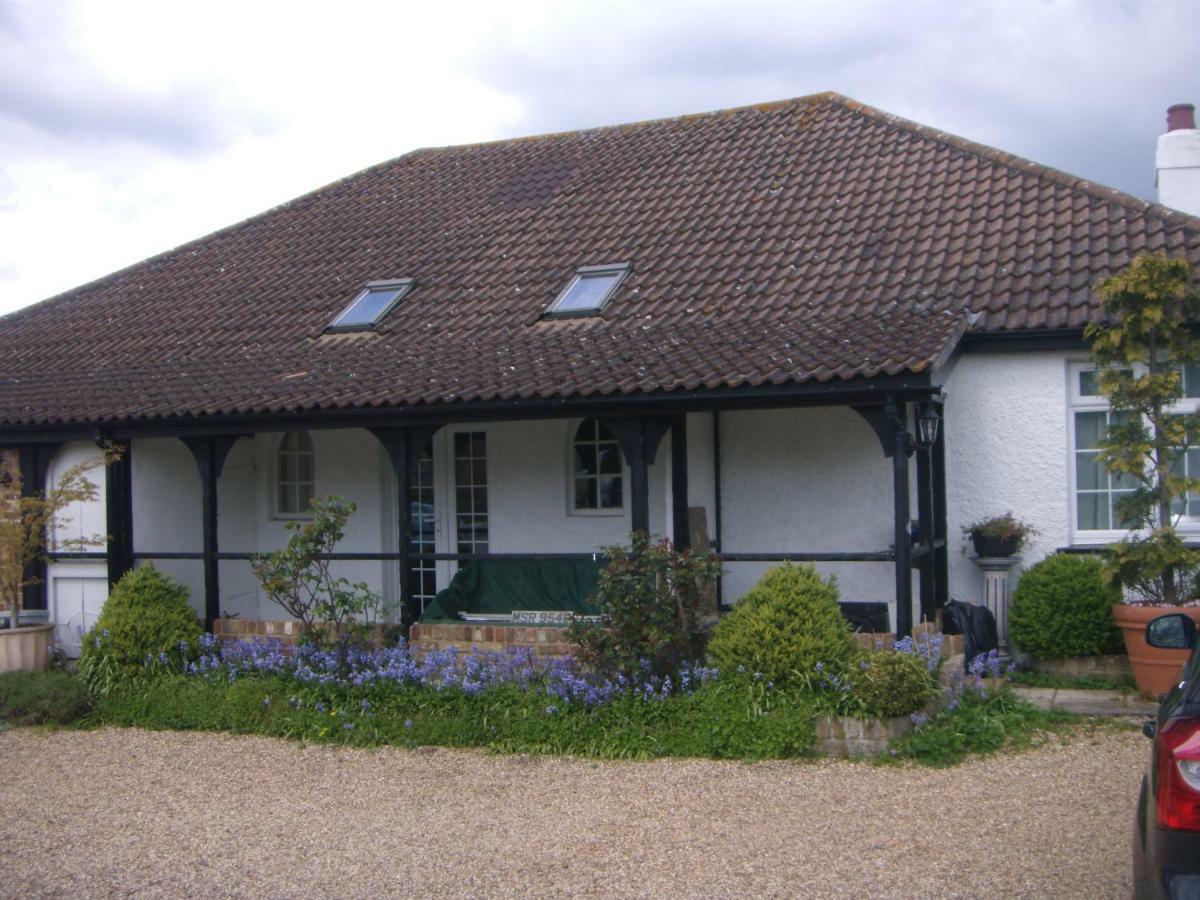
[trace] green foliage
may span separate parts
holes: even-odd
[[[1124,643],[1111,611],[1112,605],[1121,601],[1121,592],[1115,584],[1105,582],[1101,562],[1092,557],[1069,554],[1056,554],[1047,557],[1023,573],[1013,596],[1009,614],[1009,630],[1013,641],[1024,651],[1039,659],[1097,655],[1121,652]]]
[[[980,520],[963,527],[964,534],[973,537],[979,536],[995,538],[1006,541],[1011,540],[1015,542],[1018,549],[1026,543],[1031,536],[1035,536],[1039,533],[1036,528],[1017,519],[1011,510],[1003,515]]]
[[[1004,688],[983,694],[970,688],[960,697],[956,705],[941,712],[916,730],[892,743],[891,756],[900,759],[911,759],[930,767],[946,767],[960,763],[970,754],[990,755],[1007,748],[1019,749],[1040,744],[1047,734],[1063,730],[1063,726],[1075,720],[1069,713],[1043,711],[1014,696],[1011,690]]]
[[[570,640],[579,645],[581,658],[602,671],[637,675],[644,659],[655,674],[672,674],[682,662],[701,658],[705,637],[700,627],[709,587],[720,573],[719,563],[708,553],[676,552],[668,540],[653,541],[643,532],[634,532],[629,548],[620,545],[604,548],[609,564],[600,572],[594,600],[602,616],[600,625],[576,621],[570,630]]]
[[[820,665],[827,674],[845,674],[858,655],[858,648],[838,605],[838,592],[835,579],[823,580],[814,567],[786,564],[769,570],[719,623],[708,646],[711,659],[722,672],[760,673],[765,678],[778,684],[793,684]]]
[[[94,628],[84,640],[79,666],[79,674],[94,693],[103,695],[114,689],[123,679],[144,677],[163,669],[178,669],[198,642],[201,632],[195,611],[189,606],[187,589],[148,565],[131,570],[113,587]]]
[[[321,643],[330,638],[344,651],[357,640],[361,640],[366,629],[379,613],[380,599],[365,583],[351,583],[344,577],[334,577],[331,571],[332,561],[321,557],[332,553],[343,538],[348,517],[356,511],[356,504],[331,497],[313,499],[310,509],[312,520],[287,522],[289,537],[285,549],[268,554],[255,556],[251,562],[251,569],[269,597],[302,623],[302,631],[306,640]]]
[[[1200,294],[1191,286],[1189,262],[1158,254],[1138,256],[1126,269],[1099,285],[1105,318],[1088,326],[1086,334],[1099,370],[1098,383],[1115,416],[1100,446],[1099,460],[1133,490],[1118,501],[1119,519],[1131,530],[1127,538],[1105,550],[1106,575],[1148,602],[1173,605],[1186,601],[1196,590],[1195,574],[1200,564],[1200,552],[1186,547],[1175,532],[1175,519],[1182,511],[1187,493],[1200,493],[1200,478],[1186,477],[1183,462],[1189,449],[1200,443],[1200,416],[1171,411],[1182,394],[1181,367],[1200,362],[1200,344],[1194,326],[1200,319]]]
[[[20,671],[0,674],[0,720],[15,725],[67,724],[80,719],[90,711],[93,698],[81,679],[60,671],[28,672]]]
[[[376,686],[356,688],[298,683],[277,677],[243,677],[234,681],[175,676],[125,686],[100,700],[92,722],[161,729],[219,730],[356,746],[415,746],[484,747],[503,752],[567,754],[603,758],[707,757],[737,759],[789,758],[805,754],[814,743],[813,708],[800,696],[744,679],[723,679],[706,684],[692,694],[651,700],[631,693],[597,709],[553,702],[544,694],[508,684],[471,696],[457,689],[431,690],[414,686]]]
[[[906,716],[923,708],[934,699],[938,690],[937,681],[924,656],[916,653],[905,653],[893,650],[881,650],[865,654],[852,677],[852,689],[870,715],[882,717]]]

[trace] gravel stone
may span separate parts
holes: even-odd
[[[1099,728],[1025,752],[978,760],[945,771],[830,760],[748,763],[683,760],[615,762],[432,749],[360,750],[223,734],[106,729],[88,732],[17,729],[0,734],[0,896],[7,897],[606,896],[629,897],[1128,897],[1131,891],[1129,850],[1139,782],[1150,744],[1137,732]]]

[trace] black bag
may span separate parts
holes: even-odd
[[[943,611],[943,629],[946,634],[962,634],[964,638],[964,668],[979,655],[998,649],[998,637],[995,619],[991,611],[984,606],[967,603],[951,599]]]

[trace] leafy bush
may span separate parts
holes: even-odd
[[[719,563],[708,553],[676,552],[668,540],[653,541],[643,532],[634,532],[629,548],[620,545],[604,548],[609,564],[600,572],[594,601],[601,612],[601,623],[573,622],[569,639],[579,646],[582,658],[602,671],[636,677],[646,662],[655,675],[674,673],[682,663],[702,657],[705,636],[700,627],[706,600],[705,590],[720,573]]]
[[[166,668],[179,669],[199,640],[202,629],[189,603],[187,589],[148,565],[131,570],[113,587],[94,628],[84,640],[78,672],[94,694],[107,694],[121,679],[146,675]]]
[[[868,653],[861,659],[852,679],[852,688],[870,714],[882,717],[904,716],[922,709],[937,695],[937,682],[925,658],[918,653],[883,650]]]
[[[87,687],[79,678],[63,672],[50,671],[46,672],[12,672],[0,674],[0,720],[17,725],[66,724],[85,716],[91,709],[92,699]]]
[[[253,557],[250,567],[269,597],[291,615],[300,620],[305,641],[320,643],[331,637],[344,656],[351,644],[362,641],[366,626],[372,622],[379,612],[380,598],[363,583],[352,583],[344,577],[334,578],[331,571],[332,561],[325,557],[334,552],[343,537],[349,516],[356,511],[356,504],[332,496],[322,499],[314,499],[310,505],[311,521],[289,522],[285,526],[289,533],[287,545],[283,550]]]
[[[721,671],[732,672],[741,669],[780,684],[793,683],[801,674],[813,671],[819,663],[824,671],[836,674],[848,672],[858,653],[858,648],[838,605],[838,593],[835,577],[824,581],[812,565],[798,566],[786,564],[769,571],[737,604],[715,629],[709,648],[711,658]]]
[[[1120,589],[1114,584],[1105,584],[1102,574],[1102,564],[1095,558],[1070,554],[1056,554],[1043,559],[1023,574],[1013,595],[1009,615],[1009,627],[1012,640],[1024,651],[1039,659],[1120,653],[1123,639],[1111,612],[1112,605],[1121,601]]]

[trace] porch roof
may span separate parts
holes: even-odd
[[[415,152],[349,177],[266,213],[0,320],[0,426],[128,422],[186,417],[447,405],[492,399],[520,401],[868,379],[925,371],[954,346],[972,312],[973,330],[990,333],[1080,327],[1096,311],[1092,286],[1141,251],[1162,249],[1200,263],[1200,221],[880,112],[831,93],[761,106],[589,131]],[[578,266],[629,261],[633,268],[599,316],[552,320],[541,318]],[[325,327],[368,281],[413,278],[416,285],[374,332],[326,334]]]

